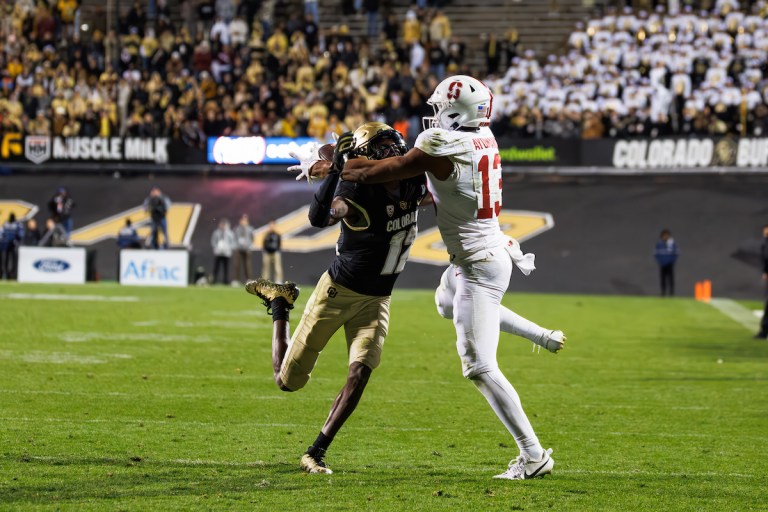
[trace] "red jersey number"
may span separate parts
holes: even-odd
[[[481,157],[478,164],[478,172],[481,174],[482,186],[477,215],[477,219],[489,219],[494,217],[498,217],[501,207],[501,190],[502,186],[501,171],[501,160],[500,156],[497,152],[492,155],[493,161],[492,167],[490,164],[490,155],[486,154]]]

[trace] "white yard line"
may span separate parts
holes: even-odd
[[[115,302],[137,302],[141,299],[135,296],[113,296],[91,295],[67,294],[43,294],[21,293],[8,293],[6,294],[0,294],[0,298],[4,298],[18,300],[38,300],[61,301],[70,301]]]
[[[622,477],[646,476],[655,478],[659,477],[698,478],[714,478],[719,479],[725,477],[745,479],[764,479],[763,475],[728,472],[709,472],[679,471],[675,472],[635,470],[595,470],[559,468],[554,470],[555,474],[572,475],[600,475]],[[143,461],[144,464],[156,465],[175,464],[185,466],[200,466],[246,468],[255,468],[287,464],[283,462],[276,462],[256,461],[244,462],[220,460],[192,459],[148,459]],[[433,464],[429,467],[432,471],[439,470],[443,467],[452,473],[462,473],[471,474],[486,473],[490,474],[498,470],[498,466],[476,467],[462,467],[455,465],[441,465]],[[28,460],[44,462],[56,462],[70,460],[65,457],[31,456]],[[403,467],[395,464],[376,465],[374,471],[386,471],[399,470]],[[116,463],[122,463],[121,459],[109,458]]]
[[[184,342],[207,343],[214,341],[210,336],[202,335],[170,334],[146,333],[118,333],[96,332],[66,332],[59,334],[57,333],[53,335],[66,343],[78,343],[94,341],[143,341],[166,342]]]
[[[713,298],[709,303],[716,309],[748,330],[754,332],[758,330],[760,321],[752,311],[730,299],[722,298]]]
[[[30,363],[74,364],[104,364],[115,359],[131,359],[133,356],[126,354],[106,354],[88,355],[76,354],[65,352],[55,352],[37,351],[23,352],[3,350],[0,353],[0,359],[18,360]]]
[[[318,426],[314,424],[288,423],[263,423],[244,421],[222,423],[218,422],[207,422],[175,418],[167,420],[159,420],[140,418],[111,418],[97,419],[44,417],[46,418],[18,417],[0,417],[0,421],[6,422],[104,424],[129,424],[138,423],[162,425],[168,424],[179,425],[189,425],[197,427],[214,427],[212,428],[243,426],[250,428],[277,428],[308,429],[312,430]],[[467,432],[466,428],[428,427],[402,427],[375,425],[356,425],[348,430],[368,431],[411,432],[432,432],[436,431],[445,432]],[[673,433],[645,432],[605,432],[606,435],[621,437],[696,438],[708,438],[721,439],[723,434],[719,432],[710,434],[701,434],[686,432]],[[558,435],[565,435],[577,438],[587,436],[592,438],[595,434],[595,430],[577,430],[575,431],[558,431]],[[478,433],[499,433],[499,429],[494,428],[476,428],[471,431]],[[757,435],[739,435],[740,439],[747,439],[764,441],[765,437]],[[262,396],[257,399],[275,398]]]

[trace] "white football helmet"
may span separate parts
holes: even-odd
[[[476,128],[489,125],[491,116],[493,97],[487,86],[475,78],[465,75],[454,75],[443,80],[436,88],[427,102],[434,110],[434,116],[422,118],[424,129],[435,128],[442,128],[448,130],[456,130],[460,128]]]

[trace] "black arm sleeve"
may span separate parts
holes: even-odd
[[[308,217],[312,226],[317,227],[326,227],[331,217],[330,210],[336,188],[341,174],[337,170],[332,169],[323,181],[315,194],[309,210]]]

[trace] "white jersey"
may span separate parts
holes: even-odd
[[[496,140],[489,128],[482,128],[479,132],[450,131],[438,128],[432,128],[420,133],[414,146],[432,156],[449,158],[454,164],[453,172],[444,182],[427,173],[428,186],[437,207],[437,223],[444,242],[450,255],[465,258],[480,251],[507,245],[509,240],[500,229],[498,218],[502,203],[501,175],[501,161]]]

